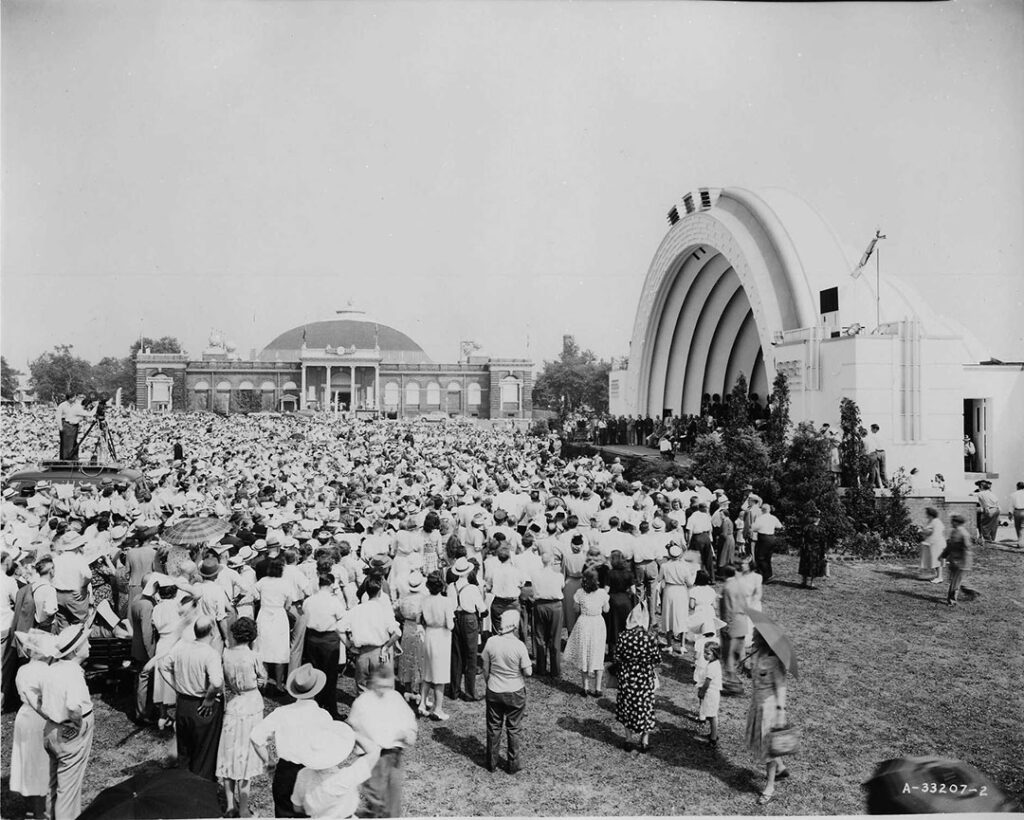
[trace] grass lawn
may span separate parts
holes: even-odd
[[[577,678],[530,681],[525,729],[527,763],[517,776],[483,769],[483,704],[450,703],[448,723],[422,721],[419,742],[406,758],[405,810],[408,815],[855,814],[865,811],[861,783],[871,776],[876,762],[898,756],[937,755],[963,759],[987,773],[1017,800],[1024,798],[1024,707],[1024,656],[1020,625],[1024,607],[1024,555],[1018,550],[988,546],[976,552],[976,569],[967,583],[982,595],[951,610],[944,605],[945,587],[921,581],[913,563],[839,564],[820,590],[799,590],[795,557],[776,558],[777,581],[765,590],[765,611],[788,627],[799,653],[801,678],[789,683],[789,714],[802,728],[803,747],[791,761],[792,777],[779,783],[774,801],[763,809],[754,804],[764,776],[742,741],[749,696],[723,698],[719,748],[713,753],[697,741],[690,663],[677,660],[665,664],[656,706],[658,724],[648,756],[622,750],[624,736],[614,717],[614,679],[608,681],[601,701],[581,697]],[[133,726],[118,708],[96,697],[96,733],[85,792],[86,803],[100,790],[136,772],[163,764],[171,744],[153,731]],[[13,715],[3,716],[2,815],[20,817],[22,801],[7,790]],[[254,783],[254,811],[272,816],[268,781],[264,777]],[[343,680],[346,700],[351,698],[352,680]]]

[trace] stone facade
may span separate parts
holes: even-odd
[[[494,359],[474,356],[469,362],[453,364],[380,364],[380,393],[375,402],[377,410],[392,417],[412,418],[424,415],[439,414],[487,419],[532,418],[533,363],[525,359]],[[191,361],[184,354],[154,354],[140,353],[137,360],[136,407],[149,408],[151,381],[165,377],[173,379],[170,411],[211,411],[227,413],[261,410],[299,410],[303,368],[300,362],[226,360],[222,357]],[[515,385],[518,401],[501,403],[502,380]]]

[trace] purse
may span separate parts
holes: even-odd
[[[799,747],[799,730],[788,723],[785,727],[776,727],[772,729],[769,735],[769,752],[772,757],[779,757],[789,755],[796,753]]]

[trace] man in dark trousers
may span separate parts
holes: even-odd
[[[216,763],[223,718],[223,706],[221,692],[223,685],[223,672],[220,654],[211,645],[215,623],[209,617],[201,617],[194,624],[195,641],[180,640],[158,663],[158,673],[163,674],[178,694],[176,711],[175,728],[177,743],[178,766],[206,779],[216,781]]]
[[[173,449],[173,461],[183,461],[184,459],[183,447],[180,438],[174,442]]]
[[[449,697],[472,701],[476,699],[477,656],[479,641],[479,620],[487,611],[480,587],[469,582],[468,576],[474,571],[474,564],[464,556],[457,560],[450,570],[456,581],[448,586],[448,596],[455,604],[455,623],[452,635],[452,643]]]
[[[132,667],[135,672],[134,713],[133,717],[137,723],[150,723],[153,706],[152,691],[152,673],[144,668],[155,652],[155,642],[153,637],[152,614],[155,605],[156,585],[152,572],[144,576],[141,592],[128,606],[128,616],[132,629]]]
[[[346,612],[344,601],[332,593],[333,576],[328,573],[319,573],[318,578],[319,590],[305,600],[303,610],[308,618],[305,633],[302,660],[326,675],[325,685],[315,698],[318,705],[329,713],[334,721],[340,719],[337,708],[337,690],[338,672],[341,655],[341,634],[338,627]]]

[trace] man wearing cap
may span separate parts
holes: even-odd
[[[976,496],[978,506],[977,523],[979,534],[985,541],[992,542],[996,541],[1000,515],[1001,511],[998,498],[992,490],[992,483],[986,479],[977,482],[978,488]]]
[[[278,758],[272,780],[272,791],[275,817],[291,817],[300,816],[293,808],[292,795],[299,772],[310,740],[323,730],[329,731],[334,722],[329,714],[314,700],[326,683],[326,675],[309,664],[305,664],[290,674],[286,683],[286,692],[296,699],[294,703],[278,707],[252,729],[250,741],[261,760],[271,766],[268,749],[269,741],[274,738]]]
[[[773,574],[771,560],[774,549],[776,534],[783,526],[777,517],[772,514],[772,506],[764,503],[761,507],[761,514],[754,522],[750,530],[753,541],[753,554],[758,571],[761,575],[765,584],[769,583]]]
[[[229,595],[218,581],[222,568],[216,555],[209,555],[200,563],[199,572],[201,580],[194,587],[200,617],[206,617],[212,620],[215,627],[211,636],[210,643],[214,650],[220,654],[226,644],[228,631],[230,624],[229,615],[233,615],[233,605]]]
[[[216,780],[216,761],[223,718],[222,690],[223,686],[223,672],[220,655],[211,644],[216,625],[209,617],[203,616],[196,620],[193,629],[195,641],[181,640],[158,662],[158,670],[177,693],[175,728],[177,743],[178,765],[208,780]]]
[[[513,775],[522,768],[523,758],[520,743],[521,726],[526,704],[525,677],[532,675],[532,665],[525,645],[515,636],[519,626],[519,612],[511,609],[502,613],[500,623],[494,626],[498,633],[485,644],[482,658],[486,689],[487,770],[493,772],[497,769],[502,727],[506,727],[508,748],[508,772]]]
[[[464,556],[456,560],[450,571],[456,580],[448,586],[447,596],[455,602],[455,621],[452,637],[451,668],[449,697],[472,701],[477,700],[476,685],[480,621],[487,609],[480,587],[469,582],[468,578],[475,565]]]

